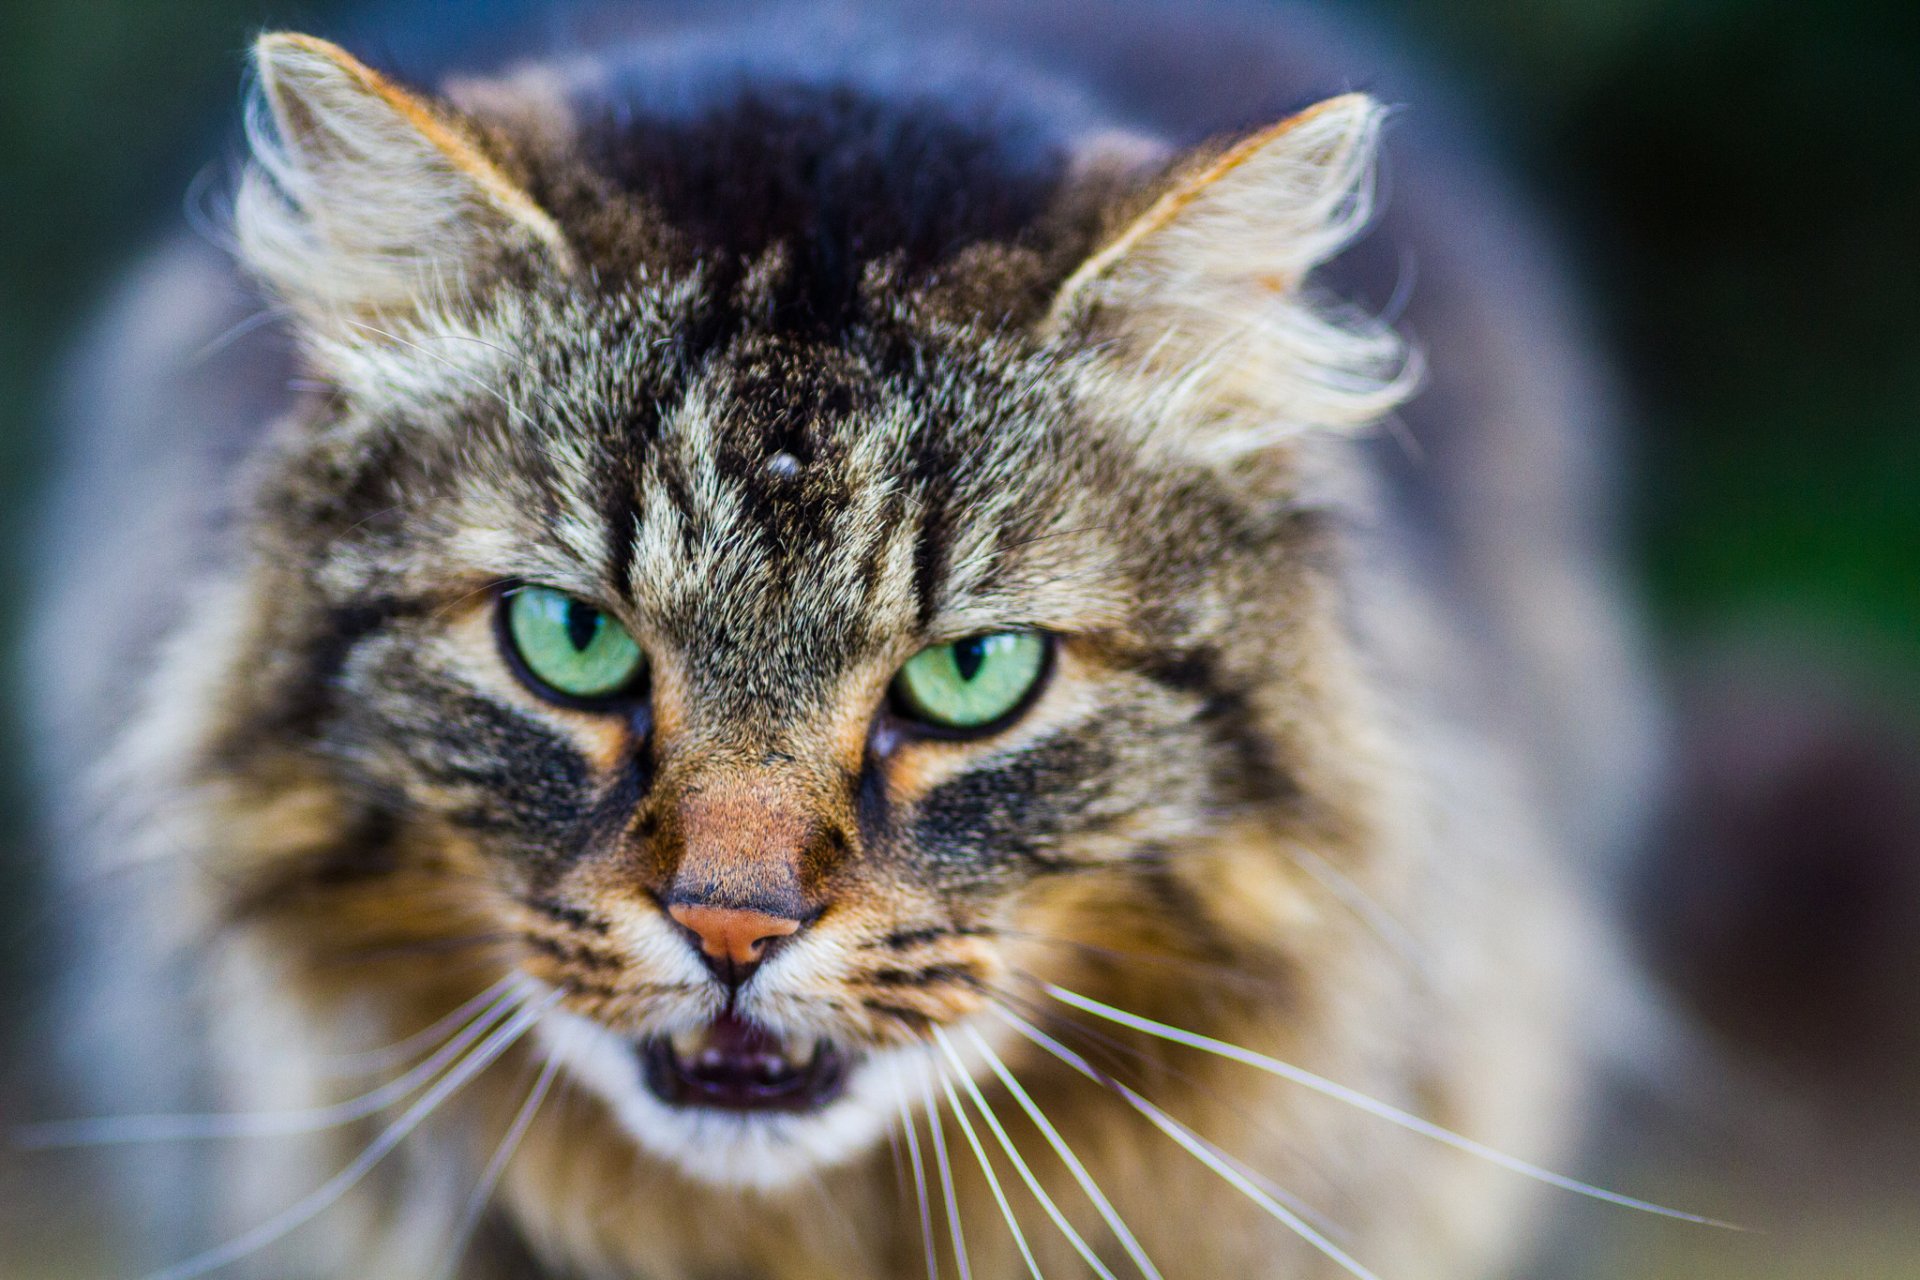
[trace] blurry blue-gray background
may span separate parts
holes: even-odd
[[[1704,921],[1653,919],[1651,944],[1682,999],[1762,1073],[1812,1101],[1802,1181],[1866,1206],[1857,1220],[1838,1211],[1762,1250],[1782,1276],[1920,1276],[1917,1222],[1879,1204],[1905,1169],[1898,1109],[1920,1083],[1869,1069],[1902,1062],[1920,1022],[1920,987],[1858,1003],[1920,949],[1914,831],[1873,827],[1873,816],[1915,805],[1910,709],[1920,690],[1920,7],[1909,0],[1835,0],[1795,5],[1743,0],[1384,1],[1354,10],[1456,88],[1492,149],[1546,212],[1585,287],[1628,389],[1635,471],[1632,546],[1688,734],[1708,738],[1759,723],[1780,737],[1783,786],[1829,786],[1837,822],[1867,819],[1832,846],[1803,840],[1775,853],[1732,905],[1713,898]],[[23,573],[35,482],[47,451],[43,400],[75,328],[158,229],[177,225],[195,174],[229,149],[246,42],[267,25],[335,29],[344,5],[253,0],[0,0],[0,507],[8,593]],[[24,784],[1,768],[0,869],[16,891],[0,896],[0,985],[10,1040],[27,992],[43,988],[51,963],[27,904],[37,872],[25,850]],[[1631,1275],[1754,1275],[1759,1253],[1694,1237],[1622,1266]],[[1650,900],[1690,903],[1684,871],[1654,871]],[[1721,949],[1703,960],[1683,944],[1696,923]],[[15,1120],[15,1094],[0,1089],[0,1125]],[[17,630],[20,610],[0,605],[0,626]],[[1676,1197],[1697,1168],[1672,1173]]]

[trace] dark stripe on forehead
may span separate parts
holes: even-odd
[[[629,589],[636,551],[639,515],[636,488],[628,468],[618,468],[604,489],[599,509],[605,533],[607,555],[605,569],[606,582],[611,590],[624,597]]]
[[[707,288],[689,309],[674,337],[672,356],[684,377],[693,378],[733,341],[747,323],[747,318],[732,299],[746,267],[740,261],[721,258],[700,263],[700,278]]]
[[[938,431],[922,432],[912,457],[913,485],[922,503],[913,560],[914,588],[922,629],[929,626],[937,613],[951,561],[959,472],[959,458],[939,437]]]
[[[924,510],[915,543],[913,562],[915,596],[918,608],[918,622],[923,631],[930,627],[938,611],[945,578],[950,564],[952,532],[949,514],[945,502],[934,502]]]
[[[900,539],[908,535],[903,527],[900,502],[893,496],[879,514],[876,527],[863,549],[857,571],[864,607],[872,611],[886,576],[887,566]]]
[[[545,528],[553,528],[561,522],[570,505],[570,496],[577,502],[590,498],[590,494],[570,494],[569,479],[548,452],[536,443],[514,436],[511,454],[502,460],[503,472],[498,476],[481,473],[483,482],[499,483],[503,478],[522,478],[531,482],[539,507],[537,516]],[[515,484],[508,492],[520,492],[523,486]]]
[[[691,478],[687,473],[685,461],[675,449],[661,449],[650,457],[645,473],[680,516],[679,530],[683,550],[687,549],[687,540],[700,518],[694,495]]]

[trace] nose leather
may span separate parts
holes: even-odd
[[[671,918],[698,938],[703,952],[709,958],[742,969],[757,963],[767,942],[799,932],[801,921],[751,909],[681,902],[670,905],[667,910]]]

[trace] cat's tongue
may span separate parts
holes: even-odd
[[[784,1038],[729,1012],[702,1028],[649,1042],[642,1050],[647,1083],[664,1101],[681,1106],[703,1106],[739,1110],[769,1109],[802,1110],[822,1105],[836,1096],[845,1077],[845,1056],[823,1041]]]

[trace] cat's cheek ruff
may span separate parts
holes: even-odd
[[[579,1014],[558,1009],[544,1017],[535,1030],[543,1052],[559,1060],[563,1070],[602,1099],[617,1124],[641,1150],[669,1164],[694,1181],[718,1187],[776,1191],[867,1154],[897,1124],[903,1099],[912,1106],[933,1069],[929,1048],[918,1045],[866,1050],[851,1064],[844,1088],[834,1101],[815,1112],[730,1112],[706,1108],[677,1108],[662,1101],[645,1083],[633,1040]]]

